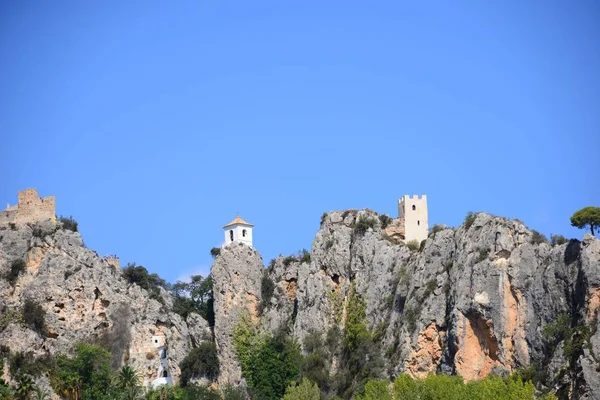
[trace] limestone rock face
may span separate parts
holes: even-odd
[[[267,270],[265,275],[275,283],[274,294],[260,314],[260,324],[265,331],[272,332],[284,326],[302,343],[310,331],[325,333],[336,325],[343,330],[350,291],[354,290],[366,301],[366,324],[371,332],[378,332],[377,338],[390,378],[404,372],[416,377],[423,377],[432,372],[459,374],[469,380],[482,378],[492,373],[507,373],[536,364],[547,366],[550,386],[561,395],[571,393],[574,398],[600,398],[600,327],[597,322],[600,305],[600,241],[588,234],[581,243],[576,240],[554,247],[543,241],[521,222],[479,213],[470,224],[445,229],[430,235],[420,250],[412,251],[391,237],[392,231],[383,229],[377,214],[369,210],[350,210],[342,212],[331,212],[324,218],[313,242],[310,262],[286,262],[280,257]],[[543,328],[567,314],[572,326],[585,326],[589,333],[580,347],[567,346],[573,351],[569,356],[562,353],[563,343],[558,344],[553,355],[548,353]],[[367,229],[356,229],[360,219],[371,221]],[[215,264],[225,271],[225,258]],[[241,260],[234,259],[235,265],[245,264]],[[247,255],[253,261],[257,255]]]
[[[239,385],[242,380],[241,369],[235,353],[233,334],[235,326],[239,321],[242,315],[246,312],[253,323],[258,324],[259,320],[259,306],[261,299],[261,284],[263,265],[262,259],[258,253],[246,245],[236,241],[221,249],[220,254],[216,258],[211,270],[213,282],[215,321],[214,333],[220,365],[220,373],[219,382]]]
[[[17,321],[8,324],[0,334],[0,344],[9,346],[12,351],[31,351],[37,356],[61,353],[70,354],[77,341],[104,341],[111,349],[115,369],[126,363],[135,367],[148,383],[156,378],[160,361],[157,350],[152,343],[152,336],[164,336],[167,347],[167,356],[170,374],[177,380],[180,373],[178,365],[194,345],[210,335],[207,322],[197,315],[190,316],[187,322],[178,315],[169,311],[172,302],[171,295],[164,290],[162,294],[164,305],[150,297],[144,289],[123,279],[118,271],[95,252],[85,247],[80,234],[59,228],[55,223],[50,222],[42,225],[18,225],[12,229],[7,225],[0,225],[0,275],[4,277],[14,259],[23,259],[27,269],[21,273],[13,286],[5,279],[0,279],[0,303],[3,314],[9,312],[20,312],[26,299],[34,300],[44,308],[47,332],[41,334],[23,326]]]

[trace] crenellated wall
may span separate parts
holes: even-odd
[[[0,212],[0,223],[10,223],[21,224],[44,221],[56,221],[55,200],[55,196],[50,196],[39,198],[36,188],[29,188],[18,193],[18,204],[14,206],[8,206],[5,210]]]

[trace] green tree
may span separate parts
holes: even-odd
[[[209,275],[205,278],[200,275],[192,275],[189,282],[185,282],[179,281],[172,285],[171,292],[175,298],[173,307],[173,311],[185,318],[192,312],[196,312],[209,322],[209,326],[214,326],[214,303],[212,275]]]
[[[234,343],[237,355],[242,368],[242,372],[254,394],[253,398],[258,400],[269,399],[279,399],[283,396],[288,385],[298,378],[302,361],[299,345],[293,338],[282,332],[278,332],[274,337],[259,334],[250,321],[248,314],[244,314],[234,329]]]
[[[392,395],[388,386],[389,382],[385,380],[371,379],[365,384],[364,393],[363,395],[356,396],[356,400],[392,400]]]
[[[580,229],[585,228],[586,226],[590,226],[591,234],[594,235],[594,228],[600,226],[600,207],[589,206],[577,211],[570,217],[571,225]]]
[[[140,384],[141,378],[136,369],[128,365],[126,365],[121,368],[116,378],[116,382],[117,386],[121,389],[126,389],[138,387]]]
[[[305,378],[304,377],[299,385],[291,384],[287,387],[285,394],[281,400],[320,400],[320,392],[319,388],[316,383],[312,382]]]
[[[215,344],[212,340],[209,342],[202,342],[198,348],[192,349],[188,355],[184,358],[180,364],[181,375],[180,380],[182,387],[186,387],[191,378],[203,376],[213,381],[218,377],[220,367]]]
[[[109,366],[110,355],[107,351],[100,347],[86,344],[79,344],[76,348],[75,352],[76,354],[75,358],[69,358],[62,355],[57,358],[57,369],[51,381],[52,385],[56,392],[69,399],[95,400],[108,399],[109,393],[111,386],[111,380]]]

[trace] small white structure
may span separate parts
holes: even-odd
[[[252,231],[253,225],[241,219],[238,214],[235,219],[228,224],[223,227],[225,235],[225,241],[223,247],[228,245],[233,242],[240,242],[245,244],[252,248],[253,246]]]
[[[172,375],[169,372],[167,357],[167,353],[165,339],[164,335],[156,335],[152,337],[152,346],[157,348],[159,357],[159,365],[157,373],[157,378],[151,382],[151,387],[156,388],[162,385],[173,385]]]
[[[420,243],[423,240],[427,239],[428,235],[428,218],[427,199],[426,195],[416,196],[404,195],[398,202],[398,214],[400,219],[403,219],[404,223],[404,229],[405,241],[408,242],[415,240]]]

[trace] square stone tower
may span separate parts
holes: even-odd
[[[404,220],[404,228],[405,242],[409,242],[415,240],[420,243],[420,242],[428,237],[428,218],[427,199],[426,195],[416,196],[405,195],[398,201],[398,211],[399,219]]]

